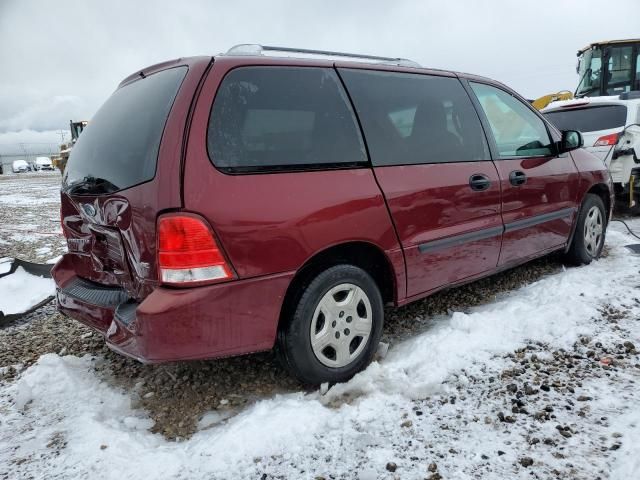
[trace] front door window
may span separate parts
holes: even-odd
[[[547,156],[552,155],[553,151],[550,138],[544,122],[519,100],[502,90],[489,85],[471,82],[471,86],[477,97],[486,115],[496,142],[499,154],[501,158],[540,156]]]

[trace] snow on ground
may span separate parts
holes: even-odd
[[[0,244],[0,257],[8,256],[38,262],[66,252],[66,243],[62,234],[59,212],[60,208],[60,188],[61,176],[58,170],[51,172],[34,172],[12,175],[0,175]]]
[[[28,310],[49,297],[54,295],[55,291],[55,284],[53,279],[36,276],[25,271],[23,267],[18,267],[14,273],[0,278],[0,311],[6,315],[24,312]]]
[[[13,259],[8,257],[3,257],[5,258],[0,258],[0,274],[3,274],[9,272],[11,268]]]
[[[640,477],[640,409],[637,404],[631,406],[629,413],[621,416],[617,421],[616,432],[624,432],[621,437],[626,439],[618,453],[618,463],[613,469],[611,478],[617,480],[630,480]]]
[[[188,440],[173,443],[147,431],[152,421],[132,404],[133,395],[98,379],[91,366],[102,358],[45,355],[14,382],[0,382],[0,477],[73,478],[261,478],[384,478],[523,478],[637,478],[639,468],[640,415],[638,411],[640,370],[634,345],[640,345],[640,302],[638,295],[640,256],[632,256],[622,245],[635,242],[613,223],[608,239],[609,256],[591,265],[551,275],[467,313],[458,312],[436,319],[428,331],[392,347],[387,356],[347,383],[333,387],[325,396],[316,392],[279,395],[257,402],[229,419],[212,412],[200,422],[201,430]],[[506,398],[501,379],[513,377],[513,399]],[[529,419],[525,408],[540,410],[533,424]],[[640,220],[631,225],[640,231]]]

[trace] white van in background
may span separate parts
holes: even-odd
[[[602,159],[609,169],[615,188],[616,195],[631,208],[640,206],[640,91],[631,91],[617,96],[595,97],[586,97],[554,102],[542,110],[543,115],[561,130],[571,129],[581,131],[584,141],[584,148]]]

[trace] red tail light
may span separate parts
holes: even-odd
[[[594,146],[608,146],[615,145],[618,143],[619,137],[619,133],[614,133],[612,134],[606,135],[599,138],[598,139],[594,144]]]
[[[218,246],[213,233],[203,219],[193,215],[177,214],[160,217],[158,224],[158,259],[161,282],[165,284],[180,285],[188,285],[226,280],[233,278],[233,274],[231,269]]]

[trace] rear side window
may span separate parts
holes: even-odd
[[[212,107],[208,132],[208,150],[214,164],[223,171],[242,172],[287,169],[301,169],[357,166],[367,162],[366,153],[353,112],[335,71],[329,68],[301,67],[241,67],[228,73],[221,84]]]
[[[627,108],[623,105],[603,105],[601,106],[594,105],[584,108],[556,110],[544,113],[544,116],[552,123],[561,130],[576,130],[582,132],[592,132],[623,127],[626,123],[627,113]]]
[[[525,104],[510,94],[498,88],[489,85],[471,82],[470,84],[480,103],[490,125],[501,158],[536,156],[548,156],[553,154],[553,148],[545,123]]]
[[[415,74],[349,69],[339,69],[353,100],[364,130],[372,163],[377,166],[431,163],[458,162],[485,160],[490,158],[486,140],[477,113],[461,83],[455,78]]]
[[[179,88],[187,72],[187,67],[179,67],[161,71],[135,81],[116,90],[90,121],[80,136],[72,151],[66,167],[63,182],[66,187],[88,177],[102,179],[111,184],[111,191],[121,190],[151,180],[155,175],[158,152],[165,123]]]

